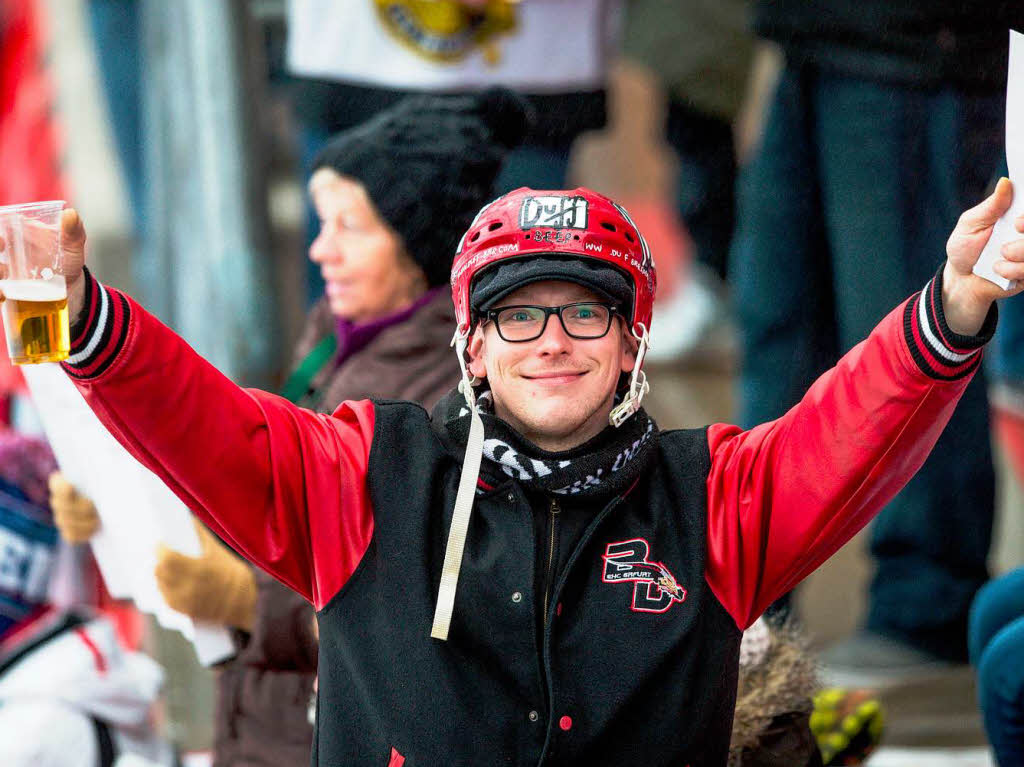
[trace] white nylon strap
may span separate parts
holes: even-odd
[[[453,341],[462,366],[463,379],[460,385],[470,411],[471,423],[445,554],[431,634],[432,638],[447,641],[453,610],[457,586],[483,452],[484,426],[476,406],[470,377],[464,361],[464,353],[466,346],[466,337],[457,334]]]
[[[456,591],[466,538],[472,510],[483,450],[484,429],[482,420],[475,407],[472,412],[470,429],[443,565],[431,636],[436,639],[447,640],[453,610]]]
[[[648,330],[640,323],[640,334],[634,328],[632,332],[638,343],[637,355],[631,376],[629,390],[619,405],[613,408],[609,415],[609,421],[612,426],[618,428],[630,417],[640,409],[643,398],[650,388],[645,373],[641,370],[645,356],[650,344]]]

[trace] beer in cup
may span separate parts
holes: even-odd
[[[66,282],[63,273],[60,246],[60,217],[64,204],[62,200],[0,207],[0,290],[6,298],[0,308],[9,356],[14,364],[29,364],[67,360],[70,345]]]

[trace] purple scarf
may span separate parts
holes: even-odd
[[[430,289],[405,309],[365,323],[357,323],[338,317],[336,329],[338,340],[338,348],[335,365],[340,366],[350,357],[367,346],[383,330],[403,322],[436,297],[446,286],[441,285]]]

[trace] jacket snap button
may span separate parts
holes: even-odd
[[[520,603],[523,597],[521,591],[517,591],[512,594],[512,601],[515,603]]]
[[[571,728],[573,723],[571,717],[567,716],[562,716],[559,723],[560,728],[564,731],[569,731]]]
[[[507,496],[507,500],[510,502],[514,502],[515,501],[515,497],[514,493],[510,492],[509,492]]]
[[[529,711],[528,717],[531,722],[537,722],[539,719],[539,713],[535,710]]]

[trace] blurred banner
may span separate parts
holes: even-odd
[[[73,485],[94,501],[103,526],[90,542],[108,591],[114,598],[131,599],[140,610],[154,615],[162,626],[179,631],[194,644],[200,662],[207,666],[223,660],[234,653],[233,643],[224,627],[199,624],[168,607],[159,591],[154,573],[159,543],[188,556],[200,556],[200,546],[189,509],[157,477],[139,463],[107,432],[58,364],[25,365],[24,374],[46,434],[62,472]]]

